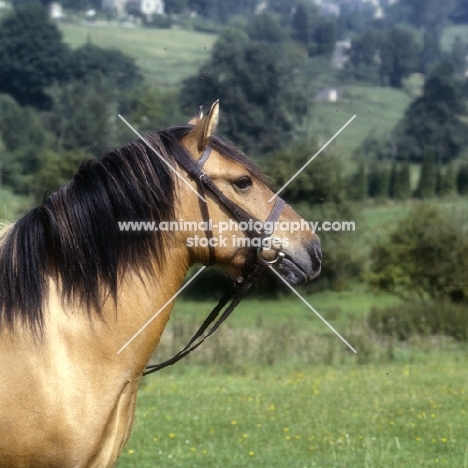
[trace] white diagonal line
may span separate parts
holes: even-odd
[[[356,118],[356,114],[328,141],[310,160],[309,160],[282,186],[268,201],[271,202],[285,188],[315,159],[316,155],[317,157],[340,133]]]
[[[116,354],[120,354],[139,334],[155,319],[166,306],[170,303],[190,284],[207,266],[203,266],[197,273],[195,273],[193,277],[188,280],[186,284],[181,287],[155,314],[127,341]]]
[[[203,201],[206,203],[206,199],[201,196],[190,184],[170,163],[166,161],[154,147],[134,128],[122,115],[118,114],[118,117],[138,136],[148,147],[152,149],[157,156],[180,178],[188,187],[191,190]]]
[[[298,296],[300,300],[320,318],[339,338],[355,353],[357,353],[354,347],[350,345],[348,341],[327,321],[301,296],[274,268],[270,264],[269,267],[288,287],[288,288],[292,290],[296,296]]]

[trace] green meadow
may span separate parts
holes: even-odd
[[[420,350],[396,349],[368,363],[359,364],[358,357],[349,356],[333,364],[290,364],[221,366],[180,365],[144,379],[140,390],[133,433],[118,463],[118,467],[292,467],[364,467],[468,467],[468,448],[466,434],[466,420],[468,413],[468,376],[466,372],[468,357],[466,347],[454,350],[448,345],[436,342],[419,343]]]
[[[356,114],[355,120],[341,133],[333,144],[334,151],[346,158],[350,158],[352,154],[360,145],[369,134],[375,134],[379,136],[384,136],[390,132],[402,116],[411,101],[411,97],[403,91],[389,88],[356,86],[343,86],[342,91],[342,99],[338,102],[314,102],[309,112],[309,134],[319,137],[319,144],[324,144],[344,125]]]

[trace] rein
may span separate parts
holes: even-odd
[[[163,362],[146,366],[143,376],[151,374],[176,363],[200,346],[208,337],[212,335],[231,314],[269,264],[280,263],[284,256],[281,246],[274,261],[265,261],[261,255],[262,247],[258,246],[255,250],[250,250],[243,268],[244,279],[236,284],[235,288],[231,291],[226,292],[185,347],[171,358]],[[195,162],[186,154],[177,158],[178,162],[196,182],[201,194],[205,199],[205,189],[209,190],[230,213],[238,223],[253,221],[250,225],[260,220],[253,217],[246,211],[224,195],[222,191],[218,188],[209,175],[203,172],[203,166],[211,154],[211,147],[208,146],[199,160]],[[275,224],[284,209],[285,202],[278,196],[272,210],[263,226],[270,222]],[[253,228],[245,230],[251,238],[263,240],[269,236],[264,229],[257,230]],[[208,207],[206,203],[200,200],[201,212],[206,226],[210,226]],[[209,265],[215,264],[215,248],[208,242],[209,250]],[[207,227],[206,236],[209,241],[213,236],[212,231]]]

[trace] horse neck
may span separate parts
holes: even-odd
[[[96,317],[89,318],[85,310],[77,310],[72,313],[65,311],[61,305],[61,298],[59,287],[51,281],[48,312],[51,320],[47,322],[45,333],[45,346],[51,350],[66,349],[67,360],[81,364],[86,368],[95,368],[96,376],[99,372],[104,373],[108,379],[114,381],[138,379],[159,342],[174,305],[174,301],[162,308],[179,289],[189,265],[187,254],[181,249],[170,250],[165,262],[160,265],[155,264],[153,275],[128,270],[120,279],[120,285],[116,303],[111,297],[106,301],[102,310],[103,319]],[[159,311],[160,311],[141,333],[129,343],[131,338]],[[54,360],[63,357],[50,357]]]
[[[174,304],[174,300],[170,301],[180,288],[189,265],[186,256],[175,250],[162,266],[156,266],[154,276],[146,275],[142,277],[138,272],[126,274],[123,278],[115,312],[107,314],[113,317],[113,352],[118,353],[117,358],[128,364],[124,367],[137,377],[141,374],[152,354],[158,345],[166,324],[170,317]]]

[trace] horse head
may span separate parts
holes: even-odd
[[[215,102],[206,116],[202,117],[200,113],[190,121],[194,126],[182,140],[197,168],[198,172],[190,181],[195,190],[202,188],[205,202],[179,181],[178,187],[180,192],[176,219],[191,221],[204,228],[195,233],[184,230],[178,233],[178,243],[188,247],[191,263],[215,263],[236,277],[241,279],[245,272],[245,266],[253,252],[257,259],[261,258],[272,263],[279,273],[291,284],[305,282],[314,278],[319,274],[321,266],[321,251],[319,238],[310,228],[308,223],[304,220],[288,205],[277,206],[279,198],[275,196],[266,178],[247,157],[215,135],[219,117],[219,103]],[[219,192],[208,189],[203,190],[203,184],[196,179],[208,175],[215,186],[233,205],[222,203]],[[238,206],[244,215],[241,221],[233,220],[232,205]],[[274,221],[269,221],[273,210],[277,210]],[[207,226],[208,220],[212,225]]]

